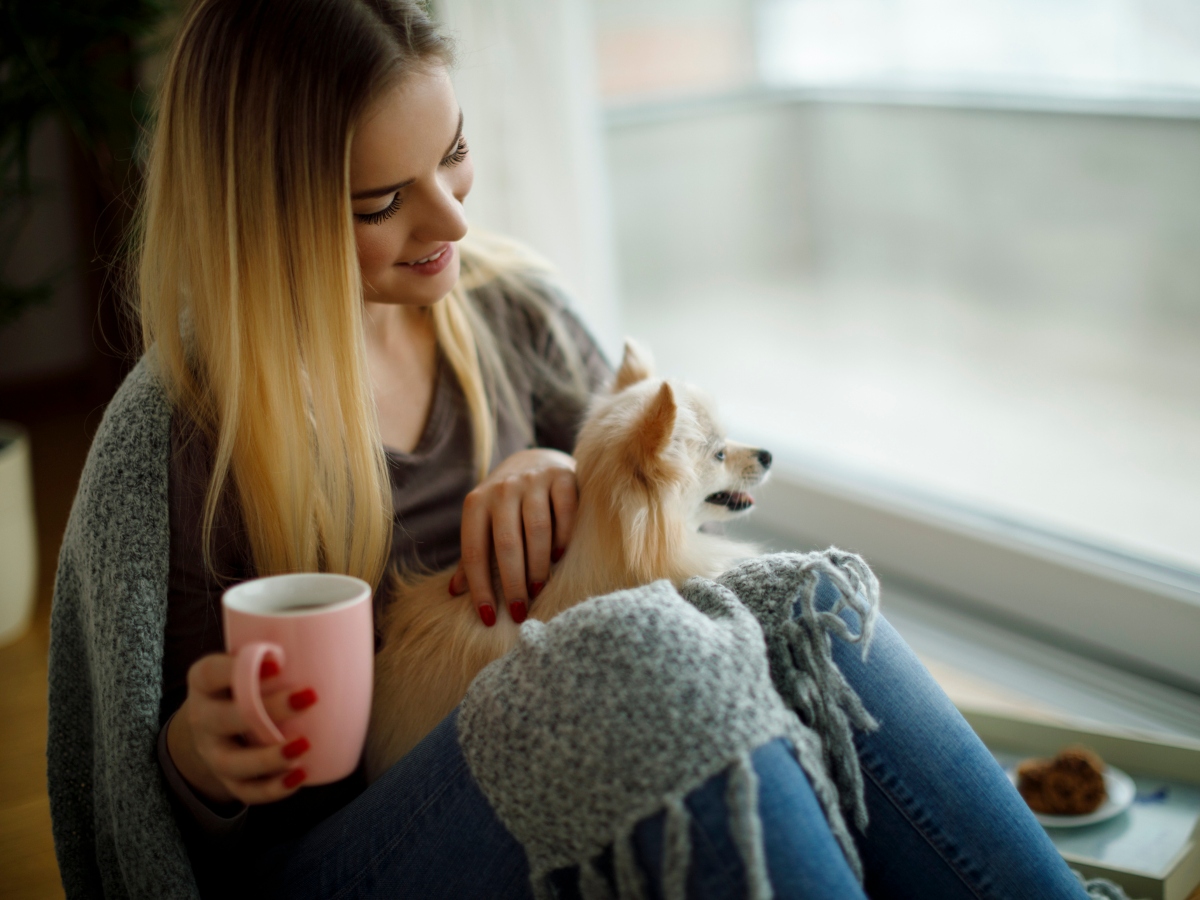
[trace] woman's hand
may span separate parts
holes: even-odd
[[[495,468],[465,499],[461,530],[461,561],[449,584],[451,593],[457,595],[469,589],[482,621],[490,627],[495,621],[496,599],[493,588],[491,565],[493,550],[498,565],[501,585],[512,619],[519,623],[525,619],[528,607],[548,578],[551,564],[557,561],[569,542],[574,525],[578,500],[573,457],[556,450],[537,448],[515,452]]]
[[[248,746],[242,737],[251,730],[232,699],[233,655],[212,653],[197,660],[188,671],[188,695],[168,725],[167,746],[176,767],[193,788],[217,804],[237,800],[249,805],[278,801],[297,791],[306,774],[296,763],[310,745],[302,736],[286,744],[261,747]],[[270,684],[280,671],[276,662],[268,657],[260,668],[264,707],[277,726],[318,701],[311,688],[288,692]]]

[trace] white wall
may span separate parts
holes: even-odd
[[[466,206],[471,223],[521,239],[551,261],[576,299],[576,306],[610,353],[618,346],[619,328],[601,126],[595,86],[594,51],[588,2],[580,0],[440,0],[436,11],[457,44],[458,58],[454,79],[465,118],[464,130],[473,152],[477,181]]]

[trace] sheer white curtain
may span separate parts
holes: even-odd
[[[610,355],[617,349],[620,336],[611,235],[589,6],[587,0],[438,0],[436,12],[457,44],[458,61],[454,78],[476,167],[476,182],[467,204],[471,224],[508,234],[530,245],[556,265],[580,312]]]

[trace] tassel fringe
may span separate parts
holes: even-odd
[[[733,839],[742,857],[747,885],[747,900],[771,900],[773,893],[767,870],[761,822],[758,812],[758,799],[759,781],[748,752],[735,762],[729,773],[726,802],[730,817],[730,827]]]
[[[633,832],[631,828],[614,843],[614,858],[618,897],[622,900],[648,900],[648,893],[643,875],[638,864],[633,844]]]
[[[686,900],[687,872],[690,856],[690,817],[681,797],[673,797],[667,799],[666,832],[664,846],[663,871],[663,888],[664,900]]]

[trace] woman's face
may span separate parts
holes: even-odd
[[[410,73],[396,86],[386,91],[359,123],[351,145],[350,177],[354,230],[366,301],[421,306],[434,304],[451,290],[460,275],[457,242],[468,232],[462,204],[473,183],[473,167],[462,132],[462,117],[445,67],[433,66]]]

